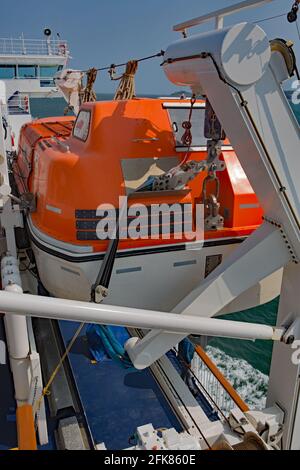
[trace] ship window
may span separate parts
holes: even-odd
[[[168,108],[169,115],[172,126],[172,128],[176,143],[176,147],[182,147],[184,146],[181,139],[185,131],[182,126],[182,122],[189,120],[190,106],[186,107],[177,107]],[[193,109],[191,121],[192,127],[191,129],[192,133],[192,146],[207,146],[207,140],[204,135],[205,107],[197,107]]]
[[[45,88],[46,87],[53,87],[55,86],[54,81],[53,79],[42,79],[44,80],[40,80],[40,86]]]
[[[89,133],[91,115],[90,111],[85,110],[81,110],[78,115],[74,126],[73,132],[73,136],[79,139],[79,140],[86,141]]]
[[[50,78],[54,77],[55,74],[63,68],[63,66],[61,65],[57,65],[53,66],[40,66],[40,77],[45,78]]]
[[[0,67],[0,79],[12,79],[16,77],[16,67],[15,65],[11,65],[1,64]]]
[[[37,74],[37,66],[33,65],[18,65],[18,77],[21,78],[36,78]]]

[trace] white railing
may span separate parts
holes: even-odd
[[[24,94],[17,94],[19,95],[15,95],[8,101],[7,106],[7,113],[10,115],[19,115],[30,114],[30,104],[28,95]]]
[[[238,407],[243,411],[247,411],[248,407],[217,367],[200,347],[197,347],[192,363],[191,370],[196,380],[197,384],[208,400],[213,408],[219,410],[220,414],[227,418],[231,409]]]
[[[20,38],[21,39],[5,38],[0,38],[0,55],[22,55],[53,56],[51,55],[58,56],[67,57],[69,54],[68,45],[66,41],[60,40],[54,40],[50,39],[44,40],[32,40]]]

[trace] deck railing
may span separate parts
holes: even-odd
[[[200,346],[196,346],[195,351],[196,353],[193,358],[191,370],[197,381],[200,384],[212,406],[217,408],[222,412],[223,416],[228,417],[229,412],[234,408],[238,407],[244,412],[249,410],[247,405],[214,363]]]
[[[25,55],[48,56],[60,56],[67,57],[69,53],[68,49],[68,45],[66,41],[61,40],[45,39],[26,39],[0,38],[0,56],[7,55]]]
[[[30,114],[30,102],[29,97],[27,94],[23,93],[18,93],[14,95],[8,100],[7,104],[1,104],[2,113],[4,116],[9,115],[26,115]]]

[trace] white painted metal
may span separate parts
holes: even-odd
[[[206,449],[208,443],[210,446],[216,443],[221,436],[226,436],[226,439],[232,446],[240,442],[240,436],[236,433],[232,432],[226,420],[218,412],[220,419],[212,423],[197,402],[188,386],[183,381],[167,356],[164,356],[149,367],[155,378],[171,405],[180,422],[182,423],[183,429],[187,430],[190,434],[198,438],[202,449]],[[214,409],[216,405],[211,401],[211,397],[215,398],[214,393],[210,396],[206,393],[206,398]],[[142,336],[140,331],[130,329],[129,331],[132,336]],[[235,403],[231,401],[231,409],[236,407]],[[200,382],[206,387],[207,383]]]
[[[137,438],[137,444],[133,447],[128,448],[127,450],[151,450],[155,449],[155,451],[164,450],[182,450],[186,451],[193,450],[201,450],[199,440],[186,432],[179,433],[173,428],[163,430],[160,432],[154,429],[153,424],[149,424],[138,427],[136,432]]]
[[[280,449],[283,432],[284,414],[283,410],[277,405],[275,405],[269,408],[266,408],[262,411],[254,410],[250,410],[244,414],[257,431],[262,439],[269,445],[276,449]]]
[[[208,52],[212,54],[220,70],[230,83],[229,85],[221,81],[215,66],[211,58],[184,60],[165,65],[166,74],[172,82],[205,88],[205,93],[209,98],[216,113],[221,121],[248,178],[257,195],[266,216],[282,224],[292,246],[294,246],[299,258],[300,252],[299,233],[300,203],[297,193],[297,187],[300,176],[300,160],[295,157],[295,150],[299,144],[300,137],[299,126],[272,67],[272,60],[267,64],[270,48],[267,38],[263,36],[259,27],[244,23],[222,31],[200,35],[193,39],[182,40],[170,46],[166,52],[166,59],[189,56],[194,53]],[[243,71],[239,71],[239,65],[236,61],[232,71],[226,69],[227,62],[233,64],[232,57],[240,57],[243,70],[245,66],[245,53],[249,56],[250,63],[257,64],[257,72],[248,72],[251,79],[262,77],[250,86],[245,86],[246,78]],[[242,94],[257,129],[256,131],[246,111],[242,106],[237,92],[230,85],[235,85]],[[241,76],[242,86],[234,82]],[[232,40],[231,46],[227,38]],[[263,59],[259,65],[259,57]],[[265,148],[262,147],[262,138]]]
[[[267,404],[270,406],[275,403],[284,411],[285,415],[284,419],[285,429],[283,439],[285,449],[300,449],[300,421],[299,398],[299,375],[300,371],[299,352],[299,339],[294,346],[286,347],[281,347],[284,345],[274,345],[272,359],[268,392]],[[286,267],[284,271],[282,288],[277,319],[277,324],[282,324],[285,320],[287,314],[291,314],[295,319],[300,317],[300,300],[299,296],[300,274],[300,266],[291,264]]]
[[[165,57],[165,71],[169,79],[177,84],[191,86],[194,92],[201,90],[209,99],[239,157],[241,163],[258,197],[267,218],[276,221],[274,225],[269,227],[265,224],[255,233],[218,269],[201,285],[177,306],[174,312],[209,316],[213,315],[236,297],[265,276],[287,264],[292,257],[296,262],[300,255],[300,205],[298,188],[300,177],[300,162],[295,153],[300,140],[299,126],[294,117],[281,87],[280,79],[276,74],[278,67],[273,69],[268,39],[260,28],[245,22],[227,29],[197,36],[176,42],[167,49]],[[180,336],[170,335],[152,331],[129,352],[134,363],[140,367],[148,365],[180,340]],[[247,112],[241,102],[242,97],[247,106]],[[223,77],[227,77],[228,83],[224,83]]]
[[[70,56],[67,42],[58,40],[38,40],[16,39],[0,38],[0,64],[20,66],[28,65],[43,66],[60,66],[65,67]],[[20,77],[17,72],[17,77],[10,79],[2,79],[6,86],[7,90],[7,99],[16,92],[43,97],[47,97],[51,93],[57,93],[57,89],[54,84],[45,87],[41,85],[41,80],[50,79],[51,81],[53,77],[45,77],[37,75],[36,77]]]
[[[223,28],[224,22],[224,17],[251,8],[262,6],[274,0],[246,0],[229,6],[207,14],[192,19],[176,25],[173,28],[174,31],[184,31],[190,28],[207,22],[213,19],[215,20],[215,28],[219,29]]]
[[[2,93],[2,103],[0,100],[0,149],[1,159],[0,163],[1,187],[1,213],[0,217],[1,229],[5,231],[6,241],[6,249],[10,255],[2,257],[1,264],[1,270],[2,288],[16,292],[22,292],[20,274],[18,264],[14,228],[22,226],[23,221],[18,206],[13,206],[11,201],[8,197],[10,190],[8,174],[7,158],[7,151],[11,150],[10,133],[9,128],[5,140],[2,122],[2,113],[3,107],[6,103],[6,86],[2,83],[1,89]],[[29,357],[30,350],[26,319],[12,314],[8,316],[4,315],[4,321],[10,362],[10,366],[13,377],[14,383],[15,396],[18,406],[28,402],[33,373],[33,362]],[[39,358],[35,357],[35,364],[34,369],[39,367]],[[39,380],[41,381],[41,373],[39,368]],[[40,429],[40,424],[38,419],[38,424]]]
[[[15,240],[15,233],[14,231],[15,227],[23,227],[23,219],[18,205],[12,205],[11,199],[7,199],[2,209],[1,218],[0,216],[2,230],[4,228],[6,238],[7,252],[10,255],[17,257],[17,252]]]
[[[224,431],[224,426],[222,422],[218,421],[217,426],[210,421],[196,400],[191,391],[184,381],[180,377],[179,373],[172,364],[168,357],[166,356],[161,358],[150,367],[151,371],[179,420],[182,425],[183,429],[188,431],[192,435],[198,438],[202,448],[207,448],[207,442],[213,444]],[[139,330],[130,329],[129,332],[132,336],[140,336],[143,334]]]
[[[5,315],[4,319],[7,341],[8,350],[10,359],[10,365],[14,380],[15,396],[18,405],[27,403],[29,395],[31,379],[31,375],[29,355],[29,345],[27,332],[26,317],[22,317],[13,314],[11,315]],[[6,290],[11,293],[18,294],[23,292],[21,287],[17,285],[7,285]]]
[[[244,242],[217,268],[201,283],[177,304],[174,313],[187,315],[195,317],[207,317],[215,315],[223,308],[237,297],[259,281],[288,263],[290,256],[279,230],[264,223],[257,231]],[[126,349],[135,367],[140,368],[147,367],[183,339],[184,335],[169,334],[165,332],[153,330],[134,346]]]
[[[2,123],[3,121],[3,114],[5,99],[5,88],[3,85],[1,88],[1,81],[0,83],[0,125],[1,123],[0,130],[0,210],[4,204],[7,200],[7,197],[10,192],[10,189],[8,177],[7,163],[6,154],[6,145]]]
[[[193,242],[185,244],[185,250],[171,251],[172,246],[166,247],[171,250],[163,253],[142,254],[136,254],[134,248],[130,252],[130,256],[117,258],[114,265],[113,274],[108,297],[105,303],[131,307],[170,311],[175,307],[180,300],[184,297],[204,279],[205,273],[206,257],[214,255],[222,255],[224,260],[237,246],[226,239],[224,245],[203,247],[201,243]],[[48,289],[51,294],[57,297],[89,301],[90,297],[90,286],[94,283],[102,261],[97,260],[97,253],[92,254],[89,246],[82,246],[80,252],[72,245],[63,243],[44,235],[34,227],[29,218],[28,225],[33,237],[38,241],[40,245],[32,244],[36,261],[43,285]],[[249,291],[234,301],[225,313],[230,313],[255,306],[270,301],[279,294],[281,283],[281,273],[279,272],[258,283]],[[77,262],[76,257],[81,256],[86,253],[90,253],[92,259],[88,262]],[[72,252],[73,262],[48,253],[49,250],[67,258]],[[136,295],[132,295],[132,285],[135,285]],[[151,279],[151,289],[149,289],[148,279]],[[132,268],[137,270],[127,271]]]
[[[53,76],[49,77],[41,76],[40,67],[47,66],[53,66],[65,68],[68,60],[70,56],[67,43],[64,41],[48,39],[44,40],[8,39],[2,38],[0,41],[0,63],[6,65],[12,65],[16,67],[16,77],[7,79],[0,79],[0,105],[5,106],[5,110],[6,118],[10,127],[9,133],[14,135],[16,149],[17,147],[21,127],[26,123],[32,120],[30,112],[30,108],[27,100],[31,97],[40,97],[59,96],[58,89],[53,80]],[[37,71],[34,77],[19,76],[19,67],[28,65],[35,66]],[[0,156],[2,151],[0,141]],[[24,99],[26,97],[26,106]],[[13,106],[9,107],[12,102]],[[8,150],[6,142],[6,149]]]
[[[32,321],[30,317],[27,317],[27,327],[29,340],[30,350],[31,383],[31,387],[30,391],[29,402],[33,407],[33,412],[36,417],[37,427],[40,445],[45,445],[49,442],[47,425],[47,421],[45,403],[44,396],[40,402],[41,394],[42,396],[43,386],[42,373],[41,369],[40,356],[37,351],[35,339],[33,330],[32,325]]]
[[[175,315],[170,313],[108,305],[104,305],[54,298],[29,295],[17,295],[8,290],[14,287],[7,286],[7,291],[2,291],[0,295],[0,309],[8,314],[37,316],[41,318],[61,319],[73,321],[80,321],[103,324],[119,325],[128,327],[148,329],[157,328],[172,332],[191,333],[235,338],[277,340],[281,338],[285,330],[281,328],[277,330],[270,326],[252,323],[234,322],[225,320],[197,317],[193,317],[189,315]]]
[[[8,57],[19,57],[21,59],[27,56],[57,56],[64,57],[69,55],[68,46],[67,42],[64,40],[42,39],[26,39],[22,37],[17,39],[13,38],[0,38],[0,53],[1,61],[3,57],[7,58]]]
[[[283,281],[278,324],[292,314],[297,321],[298,316],[300,271],[299,265],[289,263],[290,256],[296,263],[300,253],[299,223],[300,207],[299,196],[300,162],[296,155],[300,139],[299,127],[282,90],[281,83],[288,75],[284,59],[276,53],[271,54],[267,38],[258,26],[242,24],[225,30],[179,41],[167,49],[165,70],[169,79],[179,85],[190,85],[194,92],[202,92],[208,97],[240,159],[242,165],[259,199],[267,219],[272,226],[267,230],[265,224],[217,270],[198,289],[198,300],[194,292],[180,303],[176,312],[192,313],[191,308],[197,300],[201,302],[202,315],[213,314],[250,281],[251,276],[260,278],[264,272],[286,266]],[[269,393],[269,404],[277,403],[285,412],[284,447],[299,449],[300,434],[299,383],[299,362],[292,363],[292,350],[282,344],[274,347]],[[152,331],[129,352],[135,364],[148,364],[180,339],[180,335],[173,335]]]

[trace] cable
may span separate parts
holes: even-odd
[[[126,63],[116,64],[112,63],[111,65],[98,68],[93,69],[96,71],[102,71],[109,70],[121,67],[126,66],[128,62],[124,62]],[[138,63],[144,61],[149,60],[153,58],[160,57],[164,56],[165,52],[164,50],[159,51],[161,52],[152,55],[140,58],[134,61]],[[86,70],[76,70],[76,72],[88,73],[90,69]],[[72,70],[72,72],[75,72],[75,70]]]
[[[265,18],[260,20],[254,21],[254,23],[258,24],[263,22],[268,21],[282,17],[286,16],[286,13],[282,13],[284,14],[280,14],[275,16]]]
[[[300,42],[300,30],[298,21],[295,22],[295,23],[298,35],[299,40]]]

